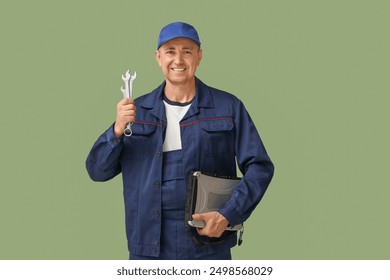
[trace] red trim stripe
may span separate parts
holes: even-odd
[[[158,123],[144,122],[138,121],[134,121],[135,124],[140,124],[151,125],[156,126],[160,126],[162,125]]]
[[[221,120],[233,120],[233,118],[229,117],[223,117],[219,118],[209,118],[201,119],[188,123],[179,125],[182,126],[189,126],[194,124],[197,123],[204,121],[208,121]]]

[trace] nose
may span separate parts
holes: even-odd
[[[180,65],[183,61],[183,54],[179,52],[178,52],[175,57],[175,61],[174,59],[176,65]]]

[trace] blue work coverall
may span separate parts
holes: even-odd
[[[196,95],[188,111],[180,122],[182,150],[163,153],[163,145],[167,123],[163,101],[165,81],[153,91],[136,99],[137,116],[132,128],[133,136],[115,138],[112,125],[97,139],[86,160],[87,171],[93,181],[107,181],[122,172],[127,241],[130,254],[141,258],[206,259],[210,256],[220,257],[219,252],[225,252],[237,244],[237,236],[235,232],[226,232],[219,238],[198,237],[205,242],[211,241],[207,245],[194,243],[185,230],[184,212],[188,182],[188,174],[192,171],[199,171],[218,175],[235,177],[237,165],[244,176],[229,200],[219,212],[228,220],[231,226],[244,222],[250,215],[263,196],[273,176],[274,167],[265,149],[253,122],[241,101],[233,95],[208,86],[196,77]],[[168,250],[176,250],[172,255]]]

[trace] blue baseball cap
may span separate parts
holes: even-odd
[[[193,26],[186,23],[180,22],[175,22],[170,24],[169,24],[161,29],[158,39],[158,43],[157,48],[158,50],[161,46],[161,45],[170,40],[177,38],[187,38],[192,40],[200,47],[201,44],[199,38],[198,34],[196,30]]]

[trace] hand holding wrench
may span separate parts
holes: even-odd
[[[137,76],[136,72],[134,72],[134,75],[130,75],[129,70],[123,75],[122,74],[122,79],[124,82],[124,87],[122,86],[121,88],[124,98],[129,98],[133,99],[132,90],[132,85]],[[132,135],[132,132],[131,127],[133,123],[134,122],[129,122],[131,123],[128,123],[124,131],[124,135],[128,137]]]

